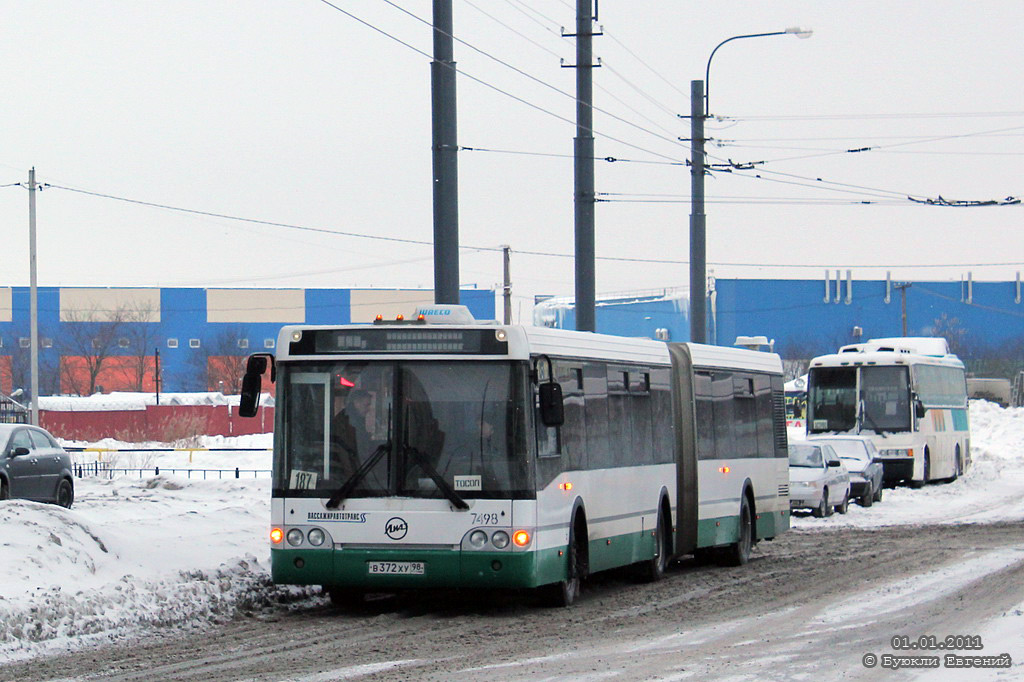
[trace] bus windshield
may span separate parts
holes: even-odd
[[[811,370],[808,413],[808,432],[838,432],[853,431],[857,426],[858,411],[860,415],[859,430],[868,430],[880,433],[911,430],[910,391],[908,369],[904,366],[863,366],[859,367],[818,367]]]
[[[297,497],[331,497],[344,488],[347,497],[398,496],[452,499],[517,496],[530,488],[526,458],[523,373],[517,372],[510,362],[347,362],[281,365],[276,409],[282,412],[283,436],[275,453],[275,488]]]
[[[855,429],[857,408],[856,391],[856,369],[852,367],[819,367],[811,369],[809,380],[808,409],[808,432],[849,431]]]

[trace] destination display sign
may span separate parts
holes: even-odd
[[[372,327],[329,330],[306,330],[301,339],[290,344],[290,355],[359,354],[443,354],[508,355],[508,341],[498,340],[494,329],[474,329],[426,328],[422,326],[411,326],[407,328],[378,328]]]

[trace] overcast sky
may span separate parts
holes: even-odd
[[[270,2],[100,0],[96,2],[1,0],[0,185],[26,181],[30,166],[49,187],[37,196],[40,285],[380,287],[433,286],[432,247],[432,236],[429,71],[431,2],[427,0],[333,2],[365,24],[318,0]],[[1024,196],[1020,164],[1024,157],[1024,2],[1013,0],[690,2],[603,0],[593,49],[604,65],[594,71],[596,156],[621,159],[596,164],[596,190],[611,201],[596,206],[598,294],[687,285],[689,197],[688,144],[689,81],[703,78],[708,55],[725,37],[802,26],[815,31],[807,41],[789,35],[734,41],[715,54],[710,77],[710,162],[767,162],[753,171],[718,172],[707,180],[708,265],[718,277],[823,277],[824,268],[853,268],[854,278],[935,279],[1012,279],[1024,266],[1024,206],[956,207],[917,205],[905,197],[978,202]],[[490,289],[501,281],[501,245],[562,256],[513,254],[512,269],[517,308],[525,310],[535,294],[572,295],[573,203],[574,70],[574,42],[559,33],[574,31],[575,3],[568,0],[453,0],[458,68],[459,145],[480,149],[459,154],[461,283]],[[0,286],[28,284],[27,192],[18,186],[0,188]],[[84,194],[63,188],[310,229],[302,230],[186,213]],[[645,263],[613,258],[681,261]]]

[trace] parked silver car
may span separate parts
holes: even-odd
[[[845,436],[815,436],[807,439],[816,443],[825,442],[834,449],[850,474],[851,497],[857,500],[861,506],[870,507],[875,502],[880,502],[882,498],[883,480],[883,464],[880,454],[871,439],[863,436],[843,435]]]
[[[811,509],[815,517],[830,516],[834,510],[842,514],[848,510],[850,495],[850,474],[829,444],[806,442],[789,442],[790,509]]]
[[[0,499],[20,498],[55,503],[67,508],[71,507],[74,500],[74,483],[70,456],[47,431],[41,428],[23,424],[0,424]]]

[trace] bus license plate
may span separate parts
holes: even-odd
[[[424,575],[425,571],[425,562],[400,562],[378,561],[376,562],[368,562],[368,573],[372,575],[374,574],[395,575]]]

